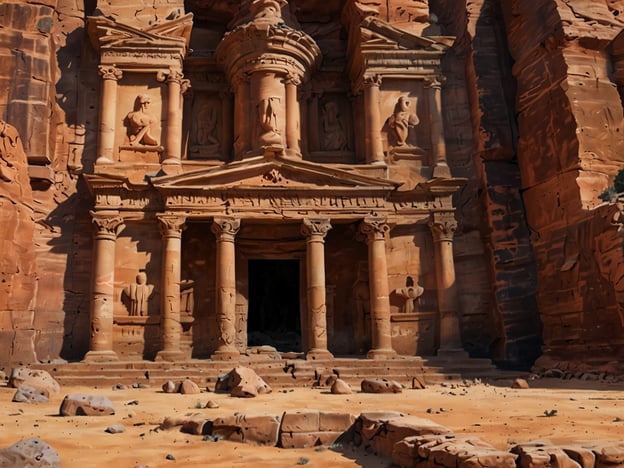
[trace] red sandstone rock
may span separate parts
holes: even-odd
[[[250,368],[240,366],[235,368],[223,379],[217,382],[215,391],[226,391],[230,392],[232,396],[241,397],[254,397],[259,394],[270,393],[272,390],[270,386]]]
[[[114,408],[111,402],[106,396],[99,395],[75,394],[71,394],[64,397],[59,410],[60,416],[106,416],[115,414]]]
[[[402,393],[402,385],[395,381],[379,378],[381,379],[366,379],[361,382],[361,386],[362,392],[369,393]]]
[[[8,386],[17,388],[22,385],[26,385],[39,391],[47,397],[55,396],[60,393],[61,387],[47,371],[22,367],[12,369],[9,379]]]
[[[45,442],[37,438],[31,438],[22,440],[6,448],[0,449],[0,466],[15,467],[59,468],[61,467],[61,461],[57,451]]]
[[[332,394],[351,394],[352,392],[351,387],[346,382],[341,379],[336,378],[332,385],[330,390]]]

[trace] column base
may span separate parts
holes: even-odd
[[[96,159],[96,165],[105,164],[113,164],[114,162],[113,160],[109,158],[104,156],[101,156]]]
[[[178,361],[182,361],[186,360],[186,356],[183,352],[179,351],[166,351],[162,350],[157,353],[155,357],[155,361],[166,361],[171,362]]]
[[[231,348],[225,347],[221,349],[217,349],[211,356],[211,360],[226,361],[238,360],[240,357],[240,352],[235,348]]]
[[[469,354],[464,349],[460,348],[439,348],[436,355],[443,358],[464,359],[469,359]]]
[[[376,359],[393,359],[397,357],[397,352],[392,349],[371,349],[367,354],[367,358],[375,360]]]
[[[326,349],[312,349],[307,352],[305,358],[306,356],[306,360],[323,360],[332,359],[334,358],[333,354]]]
[[[119,361],[119,358],[115,352],[111,350],[105,351],[91,351],[87,352],[82,361],[83,362],[110,362]]]
[[[435,165],[435,166],[433,170],[433,178],[451,178],[450,168],[446,162],[440,162]]]

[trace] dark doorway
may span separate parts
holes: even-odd
[[[299,275],[299,260],[249,260],[248,268],[249,276],[248,340],[248,346],[270,345],[283,352],[293,351],[297,352],[301,351],[301,337]]]

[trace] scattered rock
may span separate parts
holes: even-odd
[[[125,432],[126,428],[122,425],[118,424],[119,425],[114,425],[110,426],[105,429],[105,432],[112,434],[116,434]]]
[[[127,386],[123,384],[117,384],[113,386],[112,389],[114,391],[124,390],[127,389]]]
[[[59,384],[51,376],[47,371],[32,369],[25,367],[20,367],[12,369],[8,384],[9,387],[17,388],[23,384],[36,389],[42,393],[47,397],[58,395],[61,389]]]
[[[101,395],[71,394],[66,396],[61,404],[59,412],[61,416],[101,416],[114,415],[115,411],[111,401],[106,397]]]
[[[367,393],[402,393],[402,385],[395,381],[384,379],[366,379],[361,382],[361,388],[362,392]]]
[[[167,454],[166,457],[167,460],[176,460],[175,456],[172,454]]]
[[[529,386],[528,382],[524,379],[520,378],[516,378],[512,384],[511,387],[517,389],[527,389],[530,387]]]
[[[31,438],[22,440],[7,448],[0,449],[0,466],[13,467],[61,468],[61,461],[59,455],[50,445],[38,438]]]
[[[180,388],[181,383],[175,383],[172,381],[168,381],[163,384],[162,389],[164,393],[178,393]]]
[[[412,389],[425,389],[426,387],[425,383],[423,378],[416,376],[415,375],[412,379]]]
[[[210,400],[206,403],[205,408],[207,408],[214,409],[219,408],[219,404],[215,401],[214,400]]]
[[[186,379],[180,383],[179,388],[179,392],[182,394],[196,394],[200,393],[200,388],[196,383],[189,379]]]
[[[21,384],[18,388],[12,399],[13,402],[32,403],[44,403],[49,401],[48,397],[41,391],[33,387],[31,387],[25,384]]]
[[[250,368],[240,366],[235,368],[226,375],[218,378],[215,388],[215,392],[228,392],[235,397],[254,397],[260,394],[272,393],[272,388]]]
[[[350,394],[353,392],[352,391],[349,385],[344,381],[342,379],[336,378],[336,379],[332,385],[330,390],[332,394]]]

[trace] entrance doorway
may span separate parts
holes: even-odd
[[[247,327],[249,346],[271,345],[281,352],[300,352],[302,348],[301,339],[299,260],[249,260],[248,266],[249,290],[248,315]]]

